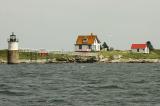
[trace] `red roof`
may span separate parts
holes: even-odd
[[[98,43],[100,43],[100,42],[97,36],[95,35],[91,35],[93,34],[89,35],[79,35],[77,39],[76,44],[79,44],[77,45],[82,44],[88,44],[89,45],[94,44],[95,39],[97,39]]]
[[[132,44],[131,49],[145,49],[147,46],[147,44]]]

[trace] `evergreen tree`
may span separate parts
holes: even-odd
[[[108,52],[109,48],[109,47],[106,43],[105,41],[102,46],[103,49],[107,49]]]
[[[154,48],[151,42],[152,41],[147,41],[146,43],[148,48],[149,48],[150,51],[154,50]]]
[[[100,50],[104,49],[103,48],[101,44],[100,46]]]

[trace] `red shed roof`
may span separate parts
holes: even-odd
[[[147,44],[132,44],[131,49],[145,49],[147,46]]]

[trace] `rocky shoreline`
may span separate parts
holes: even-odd
[[[100,59],[93,57],[79,57],[81,58],[76,58],[65,60],[60,60],[62,61],[54,59],[50,60],[52,59],[48,60],[44,59],[38,60],[26,60],[24,59],[19,61],[20,65],[21,63],[24,64],[31,64],[36,63],[40,64],[55,63],[160,63],[160,59],[115,59],[111,60],[107,58]],[[0,64],[7,64],[7,61],[3,60],[0,60]]]
[[[100,60],[99,62],[108,63],[160,63],[160,59],[122,59],[112,60],[102,59],[104,60]]]

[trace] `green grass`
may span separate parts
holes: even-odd
[[[21,59],[25,59],[32,60],[43,59],[47,57],[45,56],[43,56],[43,57],[38,54],[39,53],[33,52],[19,52],[19,58]]]
[[[113,51],[104,51],[100,52],[100,55],[102,55],[107,58],[111,58],[115,56],[121,55],[122,57],[122,59],[131,59],[129,58],[134,59],[160,59],[160,50],[155,50],[151,52],[149,53],[151,54],[137,53],[133,53],[130,51],[122,51],[117,50]]]
[[[43,57],[38,54],[39,53],[31,52],[19,52],[19,59],[29,59],[27,60],[34,59],[32,60],[40,59],[44,59],[49,58],[47,56],[43,56]],[[0,50],[0,59],[7,60],[7,50]]]
[[[47,55],[49,56],[39,56],[41,55],[35,52],[19,52],[19,59],[35,60],[40,59],[55,59],[59,61],[66,61],[66,60],[74,58],[75,57],[70,55],[64,54],[53,54],[51,53]],[[0,59],[7,60],[7,50],[0,50]]]
[[[0,59],[5,60],[7,60],[7,50],[0,50]]]

